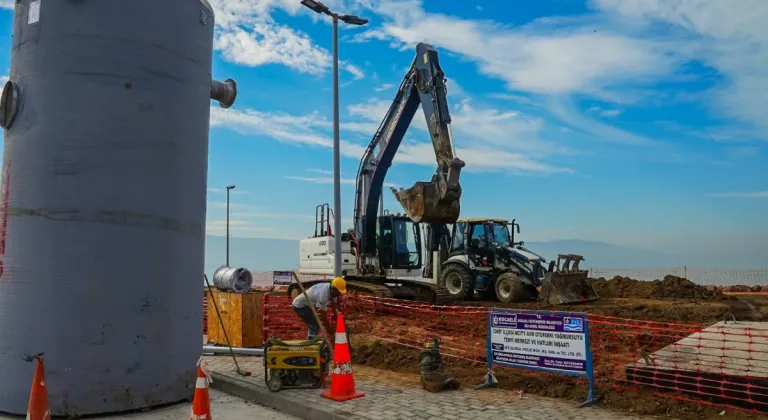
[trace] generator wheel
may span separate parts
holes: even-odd
[[[442,285],[446,288],[453,299],[460,300],[467,300],[472,295],[474,286],[474,277],[471,271],[463,265],[454,263],[446,266],[442,271],[441,280]]]
[[[276,370],[270,370],[270,376],[267,382],[267,388],[272,392],[276,392],[280,391],[282,387],[282,383],[281,374]]]
[[[496,279],[495,286],[496,296],[499,301],[503,303],[511,303],[520,301],[523,295],[524,290],[524,286],[520,278],[515,273],[503,273]]]

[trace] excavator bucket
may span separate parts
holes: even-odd
[[[600,298],[587,281],[588,275],[588,271],[579,269],[579,262],[583,260],[583,256],[572,254],[559,254],[556,262],[550,262],[550,266],[539,294],[539,301],[546,301],[550,304],[554,305],[563,304],[574,304],[597,300]]]
[[[399,204],[400,203],[408,217],[415,222],[432,223],[445,223],[449,224],[454,223],[458,220],[460,212],[460,201],[458,197],[440,200],[440,190],[437,182],[434,178],[432,182],[417,182],[413,187],[406,189],[401,188],[398,192],[395,188],[391,188]]]

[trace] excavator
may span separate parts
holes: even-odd
[[[354,228],[346,232],[332,232],[330,225],[333,213],[327,204],[316,207],[316,224],[314,236],[300,241],[300,274],[315,275],[332,275],[334,271],[334,240],[342,240],[342,273],[347,281],[347,287],[354,293],[371,294],[375,296],[415,299],[440,304],[452,300],[446,288],[423,278],[421,269],[430,253],[423,250],[420,224],[449,224],[459,220],[461,189],[459,181],[461,170],[466,164],[456,156],[450,129],[451,118],[449,110],[445,75],[440,65],[438,54],[434,47],[420,42],[416,47],[416,55],[399,88],[391,105],[361,159],[357,175],[354,215]],[[382,198],[385,176],[420,105],[423,111],[435,153],[437,169],[430,182],[418,182],[411,188],[391,191],[404,210],[404,214],[384,212]]]
[[[539,299],[554,304],[567,304],[594,300],[598,297],[586,282],[588,271],[577,268],[582,256],[562,255],[546,269],[543,265],[546,260],[510,240],[507,222],[500,219],[459,219],[462,190],[459,181],[464,162],[456,156],[450,129],[451,118],[447,98],[446,80],[435,49],[429,44],[419,43],[416,48],[416,56],[401,84],[391,105],[361,159],[357,175],[354,215],[354,229],[339,234],[342,251],[342,273],[351,292],[377,296],[419,300],[439,304],[468,299],[476,295],[493,294],[503,303]],[[430,182],[419,182],[407,189],[390,188],[405,214],[384,212],[382,198],[385,176],[420,105],[424,112],[437,163],[437,169]],[[327,203],[316,207],[314,236],[300,240],[300,274],[330,276],[334,273],[334,243],[336,236],[330,227],[333,213]],[[298,285],[291,285],[288,294],[298,294]],[[308,285],[325,280],[301,282]],[[519,227],[513,220],[512,228]]]

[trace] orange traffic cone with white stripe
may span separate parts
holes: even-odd
[[[193,399],[192,410],[190,420],[211,420],[210,399],[208,385],[212,381],[208,372],[204,365],[205,363],[202,359],[198,362],[197,369],[197,376],[195,390]]]
[[[32,384],[26,420],[49,420],[51,416],[50,412],[49,401],[44,371],[44,364],[42,355],[33,356],[37,360],[37,364]]]
[[[352,370],[350,349],[347,340],[345,325],[342,314],[340,312],[338,316],[333,355],[333,369],[331,375],[331,383],[330,392],[323,392],[322,397],[341,402],[365,396],[365,394],[356,392],[354,379]]]

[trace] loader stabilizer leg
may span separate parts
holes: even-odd
[[[584,256],[573,254],[559,254],[556,261],[551,261],[542,289],[539,295],[539,300],[546,301],[551,305],[579,303],[598,300],[599,296],[587,281],[588,277],[588,271],[579,269],[579,263],[584,260]]]

